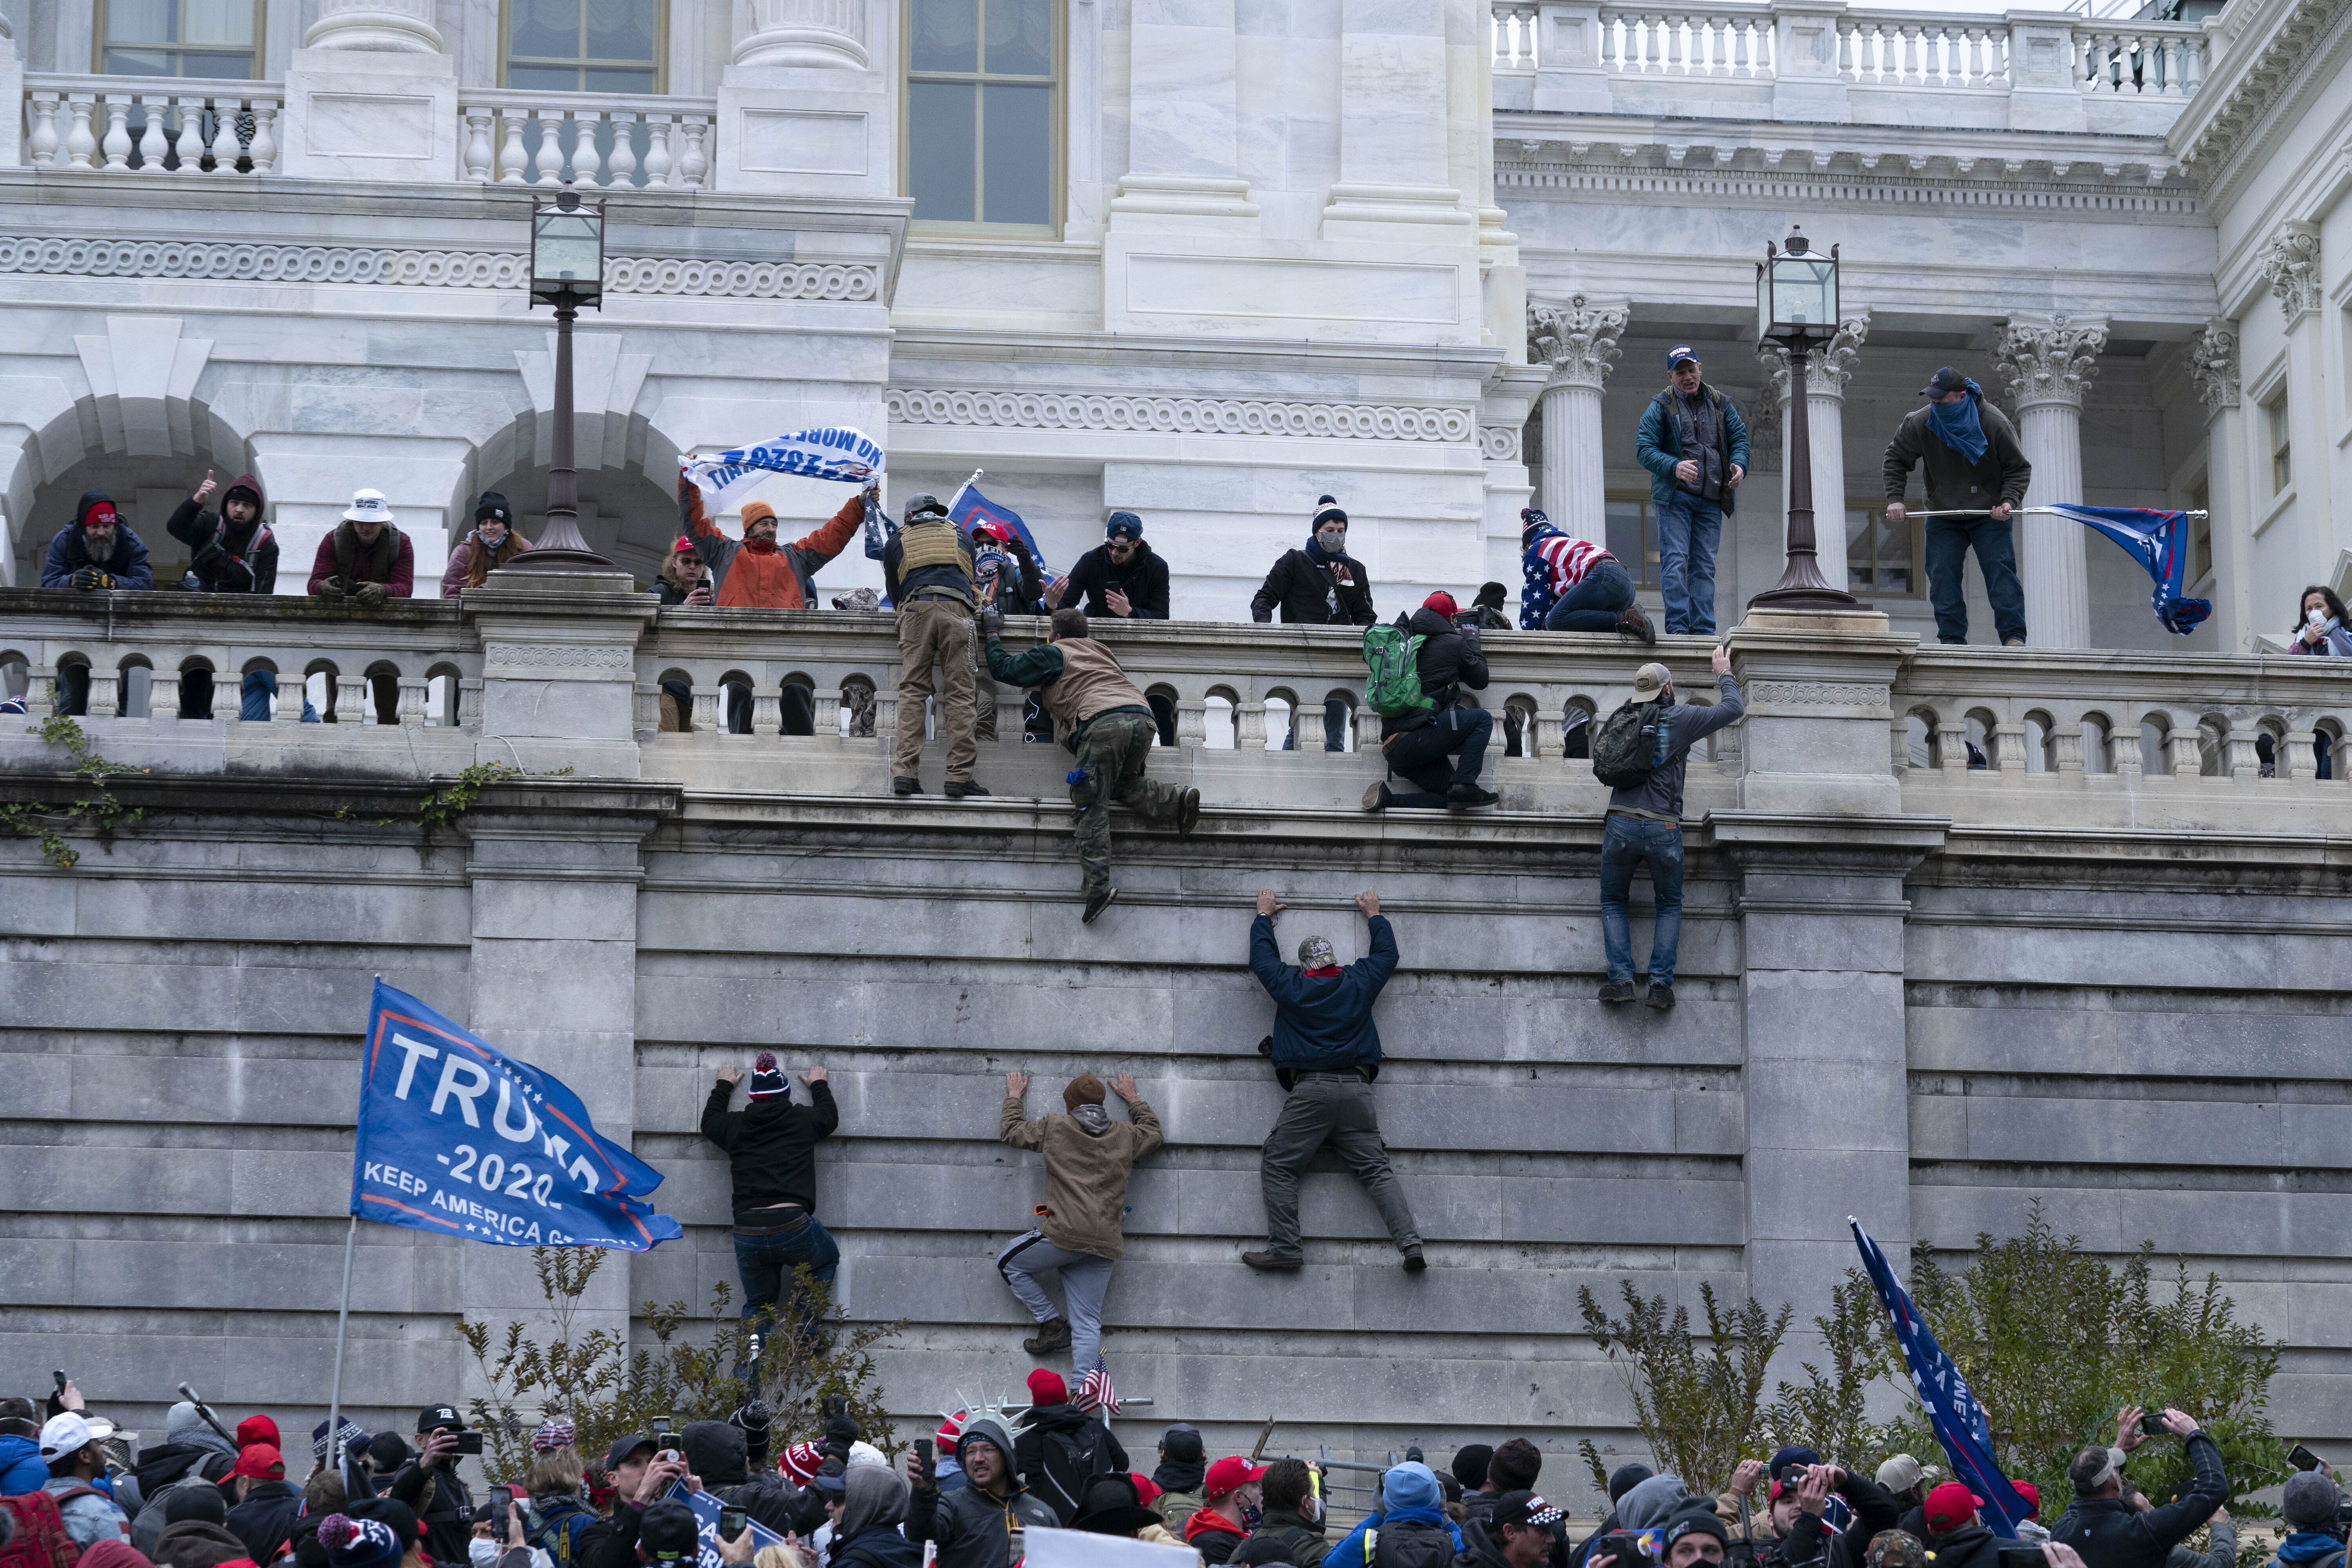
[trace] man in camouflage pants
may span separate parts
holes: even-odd
[[[1073,608],[1056,611],[1051,620],[1051,642],[1013,656],[1006,653],[1001,642],[1003,616],[992,605],[982,612],[990,673],[998,680],[1037,689],[1055,722],[1056,736],[1076,753],[1077,765],[1068,776],[1072,804],[1079,809],[1076,831],[1086,903],[1083,922],[1091,924],[1118,894],[1110,882],[1108,807],[1114,800],[1152,821],[1175,821],[1181,835],[1192,832],[1200,813],[1200,792],[1144,778],[1145,768],[1157,731],[1157,721],[1143,693],[1127,678],[1108,647],[1090,637],[1085,613]]]

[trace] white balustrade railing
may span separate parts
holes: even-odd
[[[583,185],[698,189],[707,184],[714,150],[715,100],[655,97],[616,98],[610,95],[503,90],[467,93],[461,99],[460,177],[471,182],[513,184],[557,183],[569,178]]]
[[[176,176],[271,174],[278,160],[278,120],[284,99],[279,84],[260,82],[218,83],[194,79],[35,74],[26,77],[24,156],[31,168]]]
[[[1538,68],[1537,35],[1539,9],[1533,0],[1494,0],[1490,7],[1490,51],[1495,71],[1528,73]]]
[[[1933,18],[1915,15],[1880,16],[1850,13],[1838,20],[1836,61],[1840,76],[1851,82],[1892,86],[2007,89],[2010,85],[2008,26],[1997,17]]]
[[[2075,75],[2084,92],[2184,99],[2194,93],[2205,72],[2207,47],[2200,25],[2184,23],[2079,23],[2074,33]]]
[[[1600,14],[1601,62],[1606,70],[1626,74],[1729,79],[1771,79],[1776,73],[1773,19],[1769,7],[1675,6],[1603,7]]]

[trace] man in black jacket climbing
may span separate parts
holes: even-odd
[[[1461,689],[1483,689],[1489,682],[1488,669],[1477,631],[1455,626],[1456,605],[1451,595],[1439,591],[1398,623],[1402,631],[1424,638],[1415,655],[1422,688],[1431,705],[1382,719],[1382,748],[1389,775],[1405,778],[1417,786],[1412,792],[1394,792],[1384,779],[1367,789],[1362,805],[1367,811],[1401,807],[1461,810],[1493,805],[1499,797],[1476,784],[1493,727],[1493,716],[1484,709],[1457,707],[1455,700]]]
[[[2162,1427],[2182,1440],[2195,1474],[2189,1490],[2169,1503],[2141,1513],[2126,1493],[2123,1469],[2126,1454],[2143,1441],[2136,1409],[2126,1409],[2117,1423],[2123,1438],[2116,1448],[2088,1447],[2080,1452],[2068,1469],[2075,1492],[2074,1501],[2052,1531],[2053,1540],[2076,1549],[2089,1568],[2162,1568],[2171,1549],[2205,1522],[2230,1495],[2221,1457],[2211,1436],[2186,1414],[2169,1407],[2161,1413]]]
[[[839,1261],[839,1248],[816,1215],[814,1147],[836,1129],[839,1118],[824,1067],[813,1065],[803,1075],[812,1100],[806,1107],[793,1102],[785,1074],[771,1052],[760,1053],[751,1076],[747,1108],[740,1112],[727,1109],[734,1089],[744,1078],[740,1067],[720,1066],[699,1122],[702,1133],[730,1156],[732,1183],[733,1239],[744,1296],[741,1316],[763,1336],[778,1316],[778,1303],[794,1269],[805,1265],[818,1282],[830,1287]],[[798,1307],[791,1313],[796,1331],[808,1332],[813,1313]],[[752,1392],[759,1392],[753,1367]]]

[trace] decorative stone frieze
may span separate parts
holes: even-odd
[[[888,418],[898,424],[1350,438],[1455,443],[1478,437],[1473,413],[1464,408],[1280,402],[1223,398],[892,388],[884,395]]]

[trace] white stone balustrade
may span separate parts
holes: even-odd
[[[1772,15],[1769,6],[1702,6],[1669,5],[1629,8],[1603,6],[1601,11],[1601,61],[1605,69],[1618,73],[1752,79],[1774,76]]]
[[[34,169],[175,176],[265,174],[277,172],[282,89],[276,83],[248,82],[223,85],[194,79],[36,74],[25,77],[25,160]]]
[[[1838,21],[1837,73],[1847,81],[1882,85],[2006,90],[2010,83],[2008,28],[1996,17],[1932,18],[1911,14],[1846,13]]]
[[[715,151],[711,134],[717,117],[716,100],[656,97],[620,98],[601,94],[501,90],[466,93],[462,99],[459,177],[467,182],[512,184],[557,183],[568,178],[583,185],[699,189],[708,184]]]

